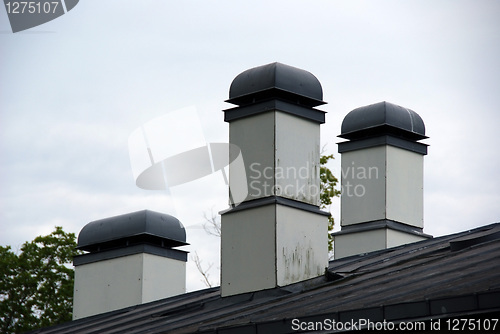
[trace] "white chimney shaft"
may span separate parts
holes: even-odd
[[[350,140],[339,144],[339,153],[341,153],[341,231],[334,234],[334,257],[338,258],[396,246],[426,239],[431,237],[423,233],[423,158],[427,153],[427,145],[416,142],[425,138],[425,125],[419,115],[412,110],[385,102],[383,102],[352,110],[343,120],[341,137]]]
[[[73,309],[73,320],[185,293],[187,252],[172,248],[187,245],[185,229],[175,217],[151,211],[145,210],[91,222],[84,227],[78,236],[78,248],[89,252],[74,258],[75,278]]]
[[[249,195],[241,202],[232,203],[232,208],[222,213],[221,269],[221,294],[225,296],[282,286],[322,275],[328,263],[327,214],[319,210],[320,182],[319,178],[320,138],[320,124],[324,122],[324,112],[313,108],[323,103],[321,86],[318,80],[309,72],[278,63],[273,63],[245,71],[236,77],[231,85],[229,102],[239,106],[225,111],[225,121],[229,122],[230,144],[238,147],[244,161],[244,170],[236,165],[230,166],[230,193],[236,198],[234,191],[241,191],[241,184],[245,185]]]

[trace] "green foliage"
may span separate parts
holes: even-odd
[[[62,227],[56,227],[54,232],[49,235],[36,237],[33,241],[24,243],[18,254],[14,253],[9,246],[5,247],[0,246],[0,333],[19,333],[72,320],[72,307],[74,276],[74,271],[71,266],[73,257],[80,253],[76,248],[76,234],[63,232]]]
[[[330,159],[334,159],[333,154],[329,155],[324,155],[320,157],[320,178],[321,186],[320,201],[322,209],[329,208],[332,203],[332,198],[340,195],[340,191],[335,188],[338,184],[338,180],[331,171],[326,165]],[[329,251],[333,251],[333,239],[330,233],[333,229],[334,225],[334,220],[333,216],[329,216],[328,232],[328,237]]]

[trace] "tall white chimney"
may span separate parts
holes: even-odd
[[[424,122],[417,113],[409,109],[386,102],[382,102],[352,110],[343,120],[340,137],[350,140],[338,144],[338,150],[341,156],[341,231],[334,233],[334,257],[338,258],[396,246],[426,239],[432,237],[423,233],[423,158],[427,153],[427,145],[418,141],[426,138]]]
[[[74,257],[75,273],[73,320],[185,293],[187,252],[175,249],[174,247],[187,245],[185,229],[180,221],[169,215],[145,210],[91,222],[82,229],[78,237],[78,248],[88,252],[88,253]]]
[[[328,247],[327,236],[328,214],[319,210],[320,181],[319,177],[320,141],[320,124],[324,123],[325,112],[313,108],[324,103],[321,85],[315,76],[306,71],[279,63],[273,63],[243,71],[231,83],[228,102],[238,106],[225,111],[225,121],[229,123],[230,144],[240,149],[230,151],[230,162],[241,152],[244,162],[244,169],[231,164],[229,179],[231,208],[222,213],[221,266],[221,295],[225,296],[283,286],[322,275],[328,264]],[[232,199],[241,197],[236,192],[248,191],[247,198],[236,203]]]

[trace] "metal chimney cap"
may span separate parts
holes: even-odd
[[[184,227],[178,219],[170,215],[147,210],[140,211],[94,221],[87,224],[80,232],[78,238],[77,248],[91,252],[115,248],[121,248],[126,247],[132,244],[153,244],[161,247],[168,248],[186,245],[186,233]]]
[[[313,107],[324,104],[322,87],[319,81],[314,75],[307,71],[277,62],[249,69],[236,76],[230,87],[229,94],[229,98],[226,102],[242,106],[270,99],[280,98],[291,102],[309,107]]]
[[[428,138],[425,134],[425,126],[423,120],[417,113],[412,110],[385,101],[362,107],[353,110],[346,115],[342,123],[341,130],[339,137],[347,139],[359,139],[388,134],[399,136],[409,140],[416,141],[423,139]]]

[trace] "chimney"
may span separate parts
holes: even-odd
[[[418,141],[426,138],[424,122],[417,113],[409,109],[386,102],[382,102],[352,110],[343,120],[340,137],[349,140],[338,144],[338,151],[341,155],[341,231],[334,233],[334,258],[338,258],[387,248],[431,238],[429,235],[423,233],[423,158],[427,153],[427,145]]]
[[[185,229],[179,220],[169,215],[147,210],[131,213],[91,222],[82,229],[78,237],[78,248],[89,253],[74,257],[75,274],[73,320],[185,293],[187,252],[175,249],[174,247],[187,245]]]
[[[229,171],[229,193],[231,208],[221,213],[222,236],[221,243],[221,295],[226,296],[283,286],[322,275],[328,264],[328,249],[327,236],[328,214],[319,210],[320,181],[319,177],[320,141],[320,126],[325,120],[325,112],[313,108],[324,103],[321,84],[314,75],[306,71],[279,63],[273,63],[243,71],[232,81],[227,102],[238,106],[224,111],[225,121],[229,123],[230,145],[240,149],[230,151],[230,162],[241,152],[244,168],[231,164]],[[241,197],[239,193],[249,194],[242,201],[234,202],[233,198]]]

